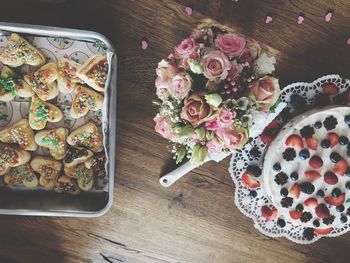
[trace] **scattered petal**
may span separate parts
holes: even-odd
[[[191,16],[193,11],[191,7],[187,6],[185,9],[186,14],[190,16]]]
[[[271,23],[273,19],[272,18],[269,14],[268,16],[267,14],[265,22],[267,24]]]
[[[350,45],[350,38],[348,38],[346,43],[348,44],[346,45]]]
[[[142,49],[144,50],[148,48],[148,42],[146,40],[142,40],[141,45]]]
[[[326,15],[325,16],[325,20],[326,22],[330,22],[332,18],[333,14],[333,12],[332,11],[328,11]]]
[[[297,19],[297,22],[299,25],[303,23],[305,19],[303,15],[299,15]]]

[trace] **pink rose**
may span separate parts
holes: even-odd
[[[277,101],[280,94],[280,90],[279,83],[278,79],[269,76],[265,76],[254,83],[250,86],[250,95],[257,103],[261,105],[261,110],[264,111],[268,111],[270,107],[274,105]]]
[[[215,132],[219,139],[222,140],[225,146],[230,149],[234,149],[241,148],[246,142],[248,138],[248,136],[247,132],[245,132],[229,129],[231,128],[223,128],[225,129],[220,129]]]
[[[204,37],[204,32],[201,30],[196,30],[191,34],[191,38],[195,39],[196,40],[201,38]]]
[[[208,141],[206,145],[208,149],[208,152],[211,153],[218,153],[222,151],[224,144],[223,146],[223,142],[221,142],[218,138],[214,137],[212,140]]]
[[[230,128],[232,126],[234,118],[235,118],[235,113],[234,113],[230,111],[224,107],[223,106],[220,110],[219,116],[218,117],[221,129],[222,128]]]
[[[234,80],[238,77],[242,70],[242,67],[238,64],[236,60],[231,63],[231,67],[228,73],[229,82],[230,81]]]
[[[214,111],[206,101],[204,97],[206,93],[202,92],[197,92],[192,94],[187,98],[185,99],[184,104],[184,105],[180,114],[181,118],[184,120],[188,121],[193,127],[197,127],[201,124],[210,120],[216,116],[213,116]]]
[[[194,53],[196,53],[198,48],[193,38],[186,38],[188,39],[184,39],[179,45],[175,47],[174,52],[176,58],[186,58],[193,57]]]
[[[187,96],[191,89],[193,84],[193,80],[192,80],[191,76],[184,71],[185,72],[182,72],[173,77],[172,82],[169,88],[169,92],[171,96],[177,99],[181,100],[185,98]]]
[[[230,56],[239,56],[242,52],[245,46],[245,39],[241,37],[237,36],[233,34],[225,34],[223,35],[218,35],[216,39],[215,40],[215,46],[225,54],[225,55]]]
[[[219,123],[217,119],[213,119],[215,120],[211,120],[205,123],[205,128],[208,130],[214,131],[220,128]]]
[[[166,60],[161,60],[163,61],[159,62],[158,67],[156,70],[157,77],[155,83],[155,85],[157,89],[161,88],[166,89],[169,87],[173,77],[178,73],[178,68],[170,62],[164,61]]]
[[[213,51],[203,56],[203,57],[201,62],[203,67],[203,75],[211,81],[216,81],[226,79],[226,78],[231,67],[231,64],[225,54],[220,51]]]
[[[172,129],[172,127],[174,124],[169,118],[168,116],[160,116],[159,114],[152,120],[154,120],[156,124],[155,127],[155,131],[162,135],[163,137],[167,139],[171,139],[175,137],[176,135],[176,134]]]
[[[256,42],[254,41],[250,41],[246,43],[246,46],[241,56],[240,55],[240,60],[243,62],[247,62],[251,65],[253,61],[256,60],[259,55],[260,55],[261,49],[260,45]]]

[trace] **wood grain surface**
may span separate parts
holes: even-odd
[[[350,79],[350,46],[345,44],[350,35],[350,2],[346,0],[289,0],[240,0],[236,2],[229,0],[177,0],[72,0],[57,4],[52,4],[37,0],[2,0],[1,5],[1,21],[70,27],[98,31],[110,38],[115,45],[118,53],[118,107],[115,198],[113,208],[103,217],[92,219],[0,216],[0,262],[142,262],[186,262],[205,263],[248,262],[350,262],[350,234],[331,239],[325,238],[314,244],[304,246],[295,244],[283,238],[274,239],[264,236],[255,229],[252,221],[239,212],[233,202],[234,186],[228,174],[228,159],[220,163],[209,163],[197,169],[167,190],[157,183],[160,176],[175,166],[166,148],[168,143],[154,132],[152,119],[155,113],[150,101],[155,97],[154,70],[159,60],[165,56],[204,19],[211,18],[267,45],[278,51],[278,72],[282,86],[298,81],[311,81],[324,74],[337,73]],[[323,21],[327,9],[334,9],[334,15],[330,24]],[[296,20],[299,13],[305,14],[304,24],[297,25]],[[147,50],[141,50],[141,41],[145,37],[150,44]],[[273,16],[273,22],[267,26],[264,22],[266,14]],[[193,16],[188,16],[183,9],[189,5],[193,8]]]

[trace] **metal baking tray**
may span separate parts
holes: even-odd
[[[109,75],[107,80],[105,96],[108,112],[102,112],[108,116],[108,136],[104,138],[105,142],[107,159],[107,191],[91,192],[84,192],[75,196],[64,194],[58,194],[52,191],[38,190],[23,190],[7,188],[0,188],[0,214],[7,215],[55,216],[84,217],[97,217],[103,215],[111,208],[113,199],[115,161],[116,129],[116,119],[117,77],[117,56],[114,48],[110,41],[104,36],[96,32],[54,27],[34,25],[9,23],[0,22],[0,35],[9,35],[14,32],[24,36],[60,37],[69,39],[89,42],[102,41],[107,47],[111,53],[111,57],[109,65]]]

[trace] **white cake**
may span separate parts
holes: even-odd
[[[342,226],[350,220],[350,170],[348,166],[350,162],[350,146],[349,142],[350,136],[350,107],[340,106],[334,106],[315,109],[298,116],[293,119],[284,126],[278,135],[268,148],[265,155],[262,173],[265,189],[269,197],[278,211],[278,216],[288,219],[294,224],[315,228],[330,228],[336,226]]]

